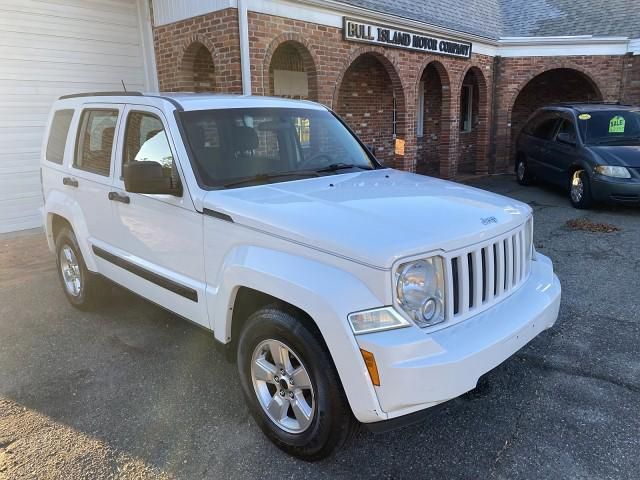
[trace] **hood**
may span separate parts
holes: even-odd
[[[590,146],[589,148],[601,158],[606,165],[621,166],[636,168],[640,168],[640,145],[635,145],[621,146],[617,145],[615,146]]]
[[[379,268],[390,268],[398,258],[439,250],[449,251],[479,242],[507,231],[523,223],[531,213],[530,207],[516,200],[460,184],[395,170],[377,170],[320,177],[274,184],[208,192],[204,198],[203,207],[230,215],[234,222],[324,251]]]

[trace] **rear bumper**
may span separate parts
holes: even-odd
[[[594,176],[591,182],[591,192],[594,199],[601,202],[614,203],[640,204],[640,181],[634,178],[630,179],[609,179],[605,177],[598,176]]]
[[[544,330],[552,326],[556,321],[560,304],[561,288],[548,257],[538,254],[529,278],[515,293],[497,305],[465,321],[431,333],[427,333],[415,327],[357,336],[357,341],[360,347],[373,353],[379,370],[381,386],[375,387],[380,406],[390,419],[420,411],[454,398],[474,388],[481,376],[504,361]]]

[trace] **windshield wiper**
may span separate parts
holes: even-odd
[[[306,171],[280,172],[281,173],[260,174],[240,179],[223,185],[224,188],[228,188],[236,186],[239,186],[251,183],[263,182],[280,178],[295,177],[316,177],[320,175],[313,171]]]
[[[334,163],[330,165],[317,170],[315,171],[320,173],[327,172],[333,172],[344,169],[357,168],[359,169],[370,170],[370,168],[365,167],[353,164],[343,163]]]

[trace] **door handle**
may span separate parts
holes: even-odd
[[[78,181],[75,179],[71,177],[64,177],[62,183],[67,186],[78,187]]]
[[[130,198],[128,195],[120,194],[117,192],[112,191],[108,193],[108,196],[109,200],[116,201],[126,204],[130,204]]]

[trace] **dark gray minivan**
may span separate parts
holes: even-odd
[[[640,107],[601,103],[577,103],[553,105],[541,108],[531,116],[517,139],[515,163],[515,170],[518,183],[528,185],[537,180],[562,186],[568,189],[570,199],[574,207],[583,209],[588,208],[595,202],[640,204]]]

